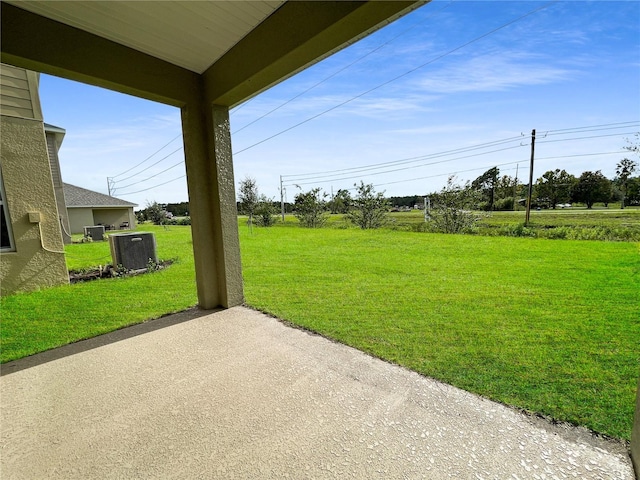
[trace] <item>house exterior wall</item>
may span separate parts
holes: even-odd
[[[127,208],[112,209],[106,208],[93,208],[93,216],[96,224],[113,225],[116,229],[120,229],[120,225],[125,222],[129,222],[130,228],[135,228],[135,217],[133,214],[133,207]]]
[[[9,217],[12,228],[15,251],[1,253],[0,258],[0,295],[6,295],[18,291],[34,290],[41,287],[68,283],[68,273],[65,260],[61,231],[48,158],[43,124],[41,120],[4,116],[4,108],[0,117],[0,126],[2,133],[0,137],[0,163]],[[32,212],[40,213],[40,223],[31,223],[29,217]]]
[[[65,201],[62,178],[58,154],[58,147],[56,143],[56,135],[50,132],[45,132],[53,184],[62,230],[63,240],[65,244],[71,243],[70,228],[68,214]]]
[[[70,229],[71,234],[84,233],[84,226],[92,226],[100,224],[105,225],[112,225],[118,230],[120,225],[125,222],[129,222],[130,228],[135,228],[135,216],[133,212],[133,207],[113,208],[78,207],[68,207],[68,216],[70,225]]]
[[[28,118],[38,120],[43,120],[41,108],[38,93],[38,74],[34,72],[4,64],[0,65],[0,108],[2,115],[23,118]]]
[[[70,227],[70,233],[75,234],[84,233],[83,227],[88,226],[92,226],[96,224],[93,217],[93,209],[86,207],[81,208],[67,208]]]

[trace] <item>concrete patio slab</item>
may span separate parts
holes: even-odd
[[[16,364],[5,367],[1,382],[1,478],[12,479],[276,478],[564,479],[634,479],[631,464],[623,446],[594,437],[584,430],[553,426],[514,410],[371,357],[356,350],[285,325],[272,318],[241,306],[227,310],[197,315],[136,336],[121,332],[114,343],[95,341],[90,348],[76,345],[77,354],[55,356],[22,369]]]

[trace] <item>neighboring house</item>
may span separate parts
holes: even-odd
[[[67,210],[64,195],[62,178],[58,153],[63,140],[66,133],[65,129],[44,123],[44,128],[51,172],[61,228],[62,230],[63,242],[67,244],[71,243],[71,238]]]
[[[39,74],[24,69],[6,65],[0,65],[0,211],[1,215],[0,272],[0,294],[4,295],[21,290],[33,290],[46,286],[69,283],[60,220],[50,165],[45,129],[38,93]]]
[[[70,228],[70,234],[83,233],[86,226],[104,225],[106,230],[135,228],[135,216],[133,210],[138,205],[114,197],[65,183],[63,183],[64,196]]]

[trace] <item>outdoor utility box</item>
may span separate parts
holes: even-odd
[[[91,237],[95,241],[100,241],[104,240],[105,227],[101,225],[96,226],[84,226],[84,237]]]
[[[114,267],[121,266],[128,270],[137,270],[147,268],[150,262],[157,263],[156,245],[154,233],[143,232],[139,233],[129,233],[113,234],[109,236],[110,248]]]

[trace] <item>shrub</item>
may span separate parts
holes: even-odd
[[[509,211],[513,210],[514,201],[513,197],[506,197],[508,198],[504,198],[497,200],[494,204],[494,210],[499,211]]]
[[[526,227],[523,223],[507,225],[499,229],[499,235],[502,235],[512,237],[537,237],[536,233],[534,229]]]
[[[320,193],[321,188],[316,188],[307,192],[296,195],[294,207],[294,214],[302,226],[309,228],[317,228],[323,226],[328,218],[327,203],[324,199],[328,195]]]
[[[384,223],[386,219],[389,206],[388,202],[384,197],[383,192],[376,193],[372,184],[365,185],[361,180],[360,186],[356,185],[357,195],[352,201],[352,208],[346,215],[353,224],[363,229],[373,229],[380,228]]]
[[[278,221],[276,216],[277,212],[272,200],[269,199],[263,196],[255,209],[254,215],[256,224],[262,227],[269,227],[273,226]]]
[[[447,181],[447,185],[435,196],[434,207],[429,213],[430,219],[430,230],[435,232],[446,233],[471,233],[482,215],[476,213],[471,210],[478,202],[480,195],[479,191],[471,188],[469,182],[463,186],[456,184],[454,176],[450,176]]]

